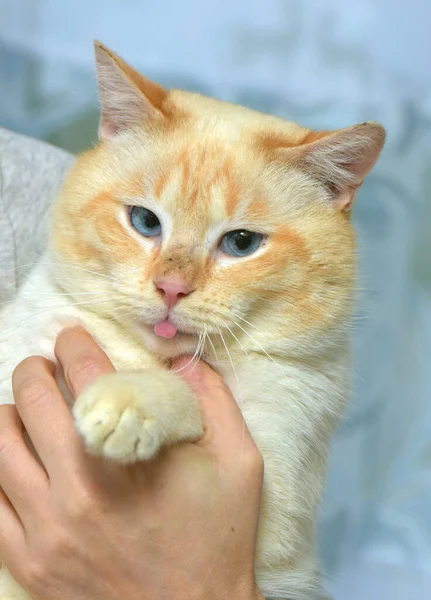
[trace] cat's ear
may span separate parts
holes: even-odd
[[[96,67],[101,113],[99,127],[99,136],[100,140],[106,140],[120,131],[134,127],[148,118],[163,118],[162,104],[167,95],[167,91],[159,85],[148,80],[128,65],[122,59],[100,43],[96,41],[94,44],[95,50]]]
[[[360,186],[378,158],[384,144],[386,133],[384,128],[376,122],[368,122],[332,132],[319,132],[310,134],[306,139],[306,143],[295,148],[295,163],[321,182],[328,190],[335,205],[341,210],[346,211],[350,209]]]

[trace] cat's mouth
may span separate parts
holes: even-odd
[[[178,327],[167,318],[155,324],[153,330],[156,336],[161,337],[167,339],[172,339],[178,332]]]
[[[169,340],[175,338],[176,340],[180,337],[194,337],[195,334],[189,331],[185,331],[173,322],[169,317],[165,317],[164,319],[156,323],[153,327],[153,332],[157,337]]]

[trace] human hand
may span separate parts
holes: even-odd
[[[200,441],[166,449],[153,461],[124,466],[87,454],[54,379],[54,365],[41,357],[31,357],[20,364],[14,372],[13,385],[16,406],[0,406],[0,560],[4,561],[17,581],[37,600],[115,600],[121,599],[172,600],[252,600],[263,599],[254,582],[254,559],[263,471],[262,458],[247,429],[239,409],[219,376],[201,361],[193,370],[186,359],[177,359],[173,366],[197,394],[206,430]],[[64,370],[69,386],[75,398],[96,376],[114,371],[108,358],[85,331],[75,328],[63,331],[57,340],[56,355]],[[32,456],[23,439],[22,421],[45,468]]]

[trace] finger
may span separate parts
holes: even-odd
[[[254,448],[255,444],[249,432],[241,412],[232,394],[218,374],[208,365],[202,361],[192,364],[189,357],[179,357],[173,361],[172,368],[195,392],[202,412],[205,429],[205,434],[198,444],[214,448],[218,454],[232,456],[232,452],[242,453],[246,448]]]
[[[60,333],[57,339],[55,349],[55,353],[63,368],[66,381],[71,392],[75,398],[97,377],[101,375],[113,373],[115,370],[107,355],[96,343],[89,333],[80,327],[72,327],[64,330]]]
[[[54,364],[42,357],[34,356],[23,361],[15,370],[12,377],[12,382],[16,407],[33,444],[49,475],[53,475],[55,471],[63,470],[62,459],[72,456],[79,443],[79,437],[74,426],[73,419],[54,378]]]
[[[14,508],[4,492],[0,486],[0,566],[2,561],[7,562],[9,565],[15,557],[23,556],[20,550],[24,545],[25,535],[23,526]]]
[[[40,511],[46,498],[48,486],[47,476],[43,468],[31,453],[24,441],[22,430],[22,424],[14,405],[0,406],[0,485],[24,525],[28,524],[33,516]]]

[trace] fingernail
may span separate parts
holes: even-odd
[[[77,334],[85,330],[84,329],[81,325],[69,325],[71,326],[67,326],[61,330],[60,331],[57,336],[58,337],[65,335],[73,334]]]

